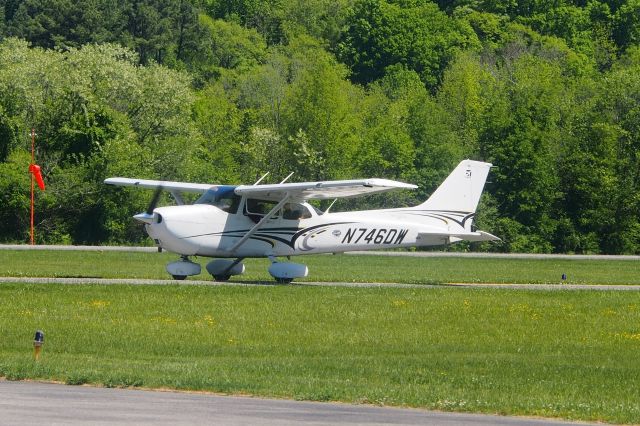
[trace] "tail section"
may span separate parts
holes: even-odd
[[[435,211],[462,213],[473,215],[475,212],[489,172],[492,164],[467,159],[460,162],[453,171],[429,198],[429,199],[416,208]],[[470,229],[471,221],[465,221],[465,227]]]

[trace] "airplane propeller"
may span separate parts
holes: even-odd
[[[163,188],[162,186],[158,186],[154,192],[149,205],[146,211],[147,216],[148,215],[152,215],[153,211],[156,207],[161,195]]]
[[[153,212],[157,205],[159,201],[163,187],[159,185],[156,189],[146,210],[144,213],[140,213],[134,216],[135,219],[139,221],[147,224],[151,224],[153,219]]]

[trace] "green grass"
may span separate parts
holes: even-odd
[[[391,257],[368,255],[318,255],[291,258],[295,262],[302,262],[309,266],[310,275],[305,281],[436,283],[458,282],[479,283],[559,283],[564,272],[568,275],[567,283],[593,284],[640,284],[640,261],[620,260],[497,259],[493,258],[433,258]],[[177,255],[166,253],[54,251],[18,251],[0,250],[0,276],[102,277],[107,278],[169,278],[164,268],[167,263],[177,259]],[[233,279],[248,281],[273,281],[267,272],[268,259],[245,259],[247,273]],[[192,279],[211,279],[204,268],[209,258],[193,258],[203,264],[203,274]]]
[[[58,380],[71,384],[93,383],[111,387],[132,386],[203,390],[313,400],[411,406],[446,410],[546,416],[625,423],[640,423],[640,362],[640,292],[613,292],[515,291],[451,288],[331,288],[296,286],[164,286],[86,285],[74,286],[4,284],[0,286],[0,377]],[[45,344],[40,362],[32,360],[32,338],[36,328],[45,331]]]
[[[511,291],[451,288],[326,288],[295,286],[224,287],[93,285],[76,286],[1,284],[0,289],[0,375],[12,379],[48,379],[74,384],[91,383],[111,387],[138,387],[200,390],[313,400],[324,400],[420,407],[445,410],[545,416],[624,423],[640,423],[640,365],[636,360],[640,345],[640,292]],[[548,260],[350,256],[323,255],[294,258],[309,265],[311,281],[337,281],[429,283],[464,282],[531,283],[558,283],[563,272],[571,283],[602,284],[640,284],[640,262],[611,260]],[[168,278],[163,266],[178,257],[167,253],[51,251],[4,251],[0,251],[0,276],[56,276],[122,278]],[[238,280],[271,282],[265,259],[247,259],[247,273]],[[31,343],[36,328],[46,331],[42,360],[34,362]],[[196,279],[210,279],[206,272]]]

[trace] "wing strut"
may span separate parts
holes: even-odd
[[[185,203],[183,198],[179,192],[175,190],[171,190],[170,192],[176,202],[177,205],[184,205]]]
[[[288,201],[291,195],[288,192],[281,201],[271,210],[255,225],[229,250],[230,254],[234,252],[243,244],[256,232],[261,228],[264,223],[268,220]]]
[[[224,276],[228,274],[233,268],[243,260],[245,259],[244,257],[240,257],[236,259],[220,274],[218,275]]]

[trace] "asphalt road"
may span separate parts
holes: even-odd
[[[15,382],[0,380],[0,425],[106,425],[110,424],[127,425],[187,425],[198,424],[247,425],[350,425],[501,425],[526,426],[580,424],[544,419],[436,412],[416,409],[406,409],[332,403],[306,402],[192,393],[168,392],[100,388],[32,382]]]

